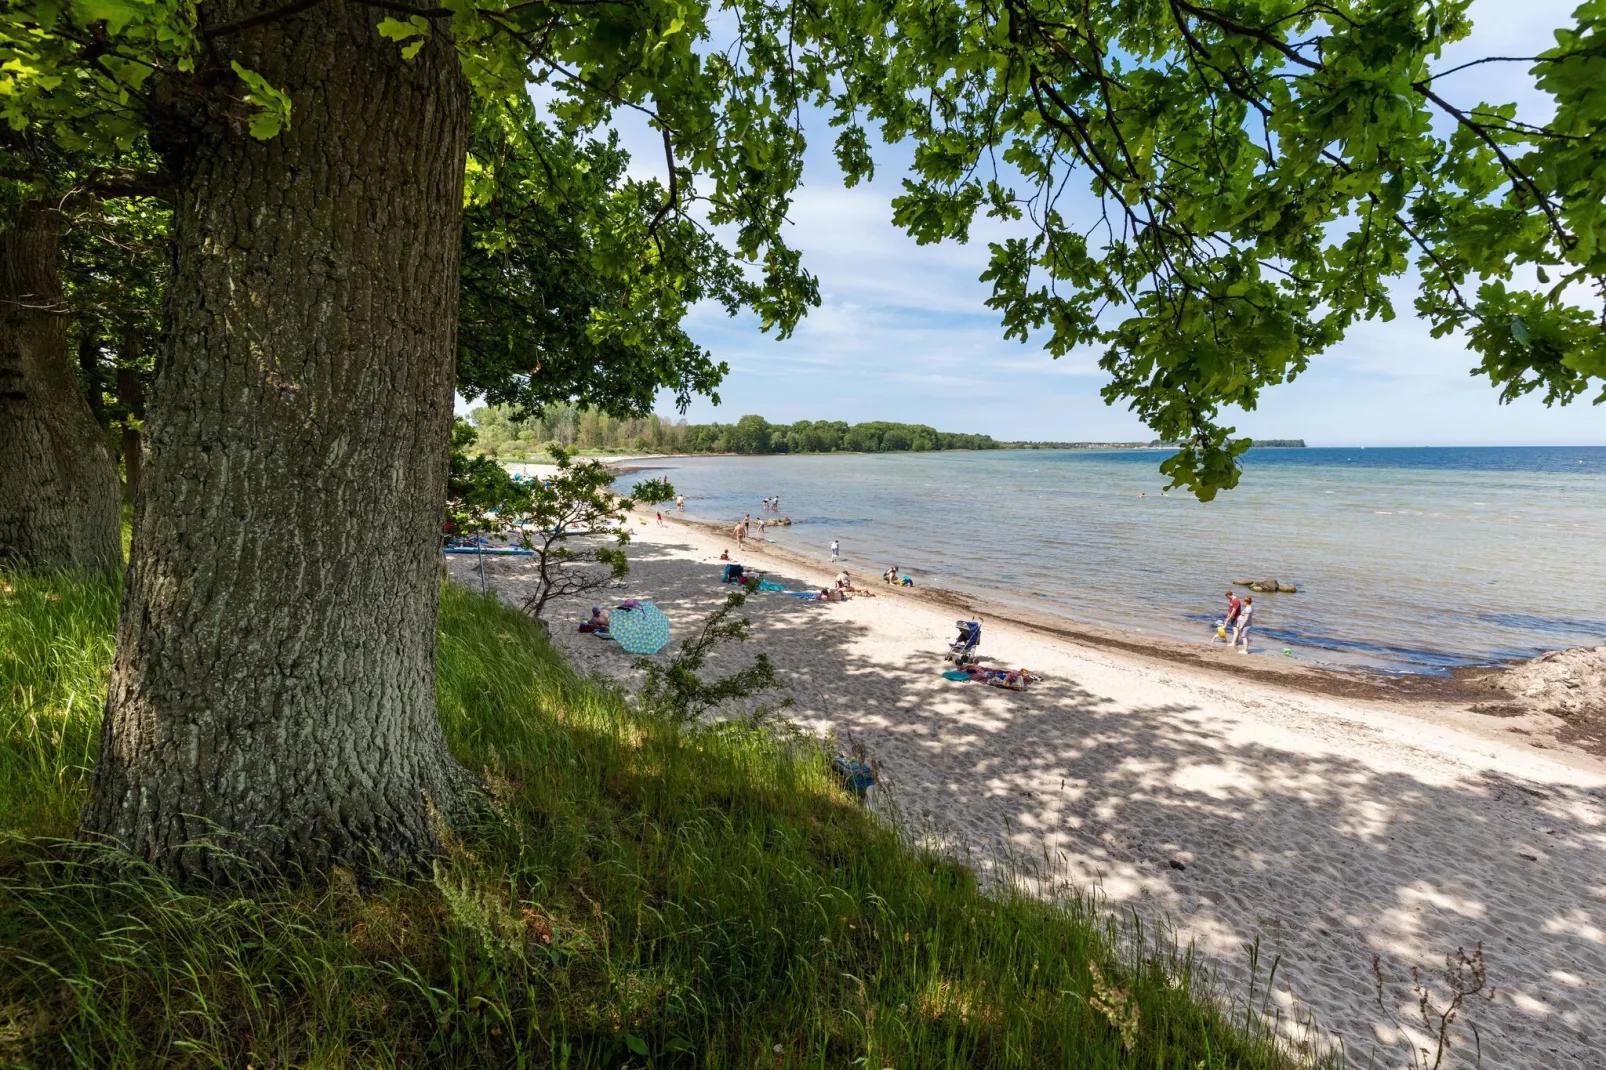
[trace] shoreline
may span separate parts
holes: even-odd
[[[1215,644],[1193,643],[1141,631],[1090,624],[1028,608],[1012,606],[961,591],[930,584],[909,588],[893,587],[876,578],[866,584],[878,596],[888,596],[962,612],[988,626],[1007,622],[1075,643],[1202,670],[1231,678],[1294,688],[1309,694],[1362,700],[1419,703],[1426,707],[1483,706],[1485,710],[1468,709],[1470,716],[1496,718],[1502,731],[1521,726],[1511,719],[1546,712],[1541,708],[1529,708],[1503,686],[1504,678],[1539,659],[1523,659],[1459,666],[1440,673],[1390,673],[1320,666],[1263,655],[1244,657]],[[1606,711],[1604,707],[1582,725],[1557,726],[1549,746],[1577,744],[1580,751],[1606,758]],[[826,572],[824,586],[831,584],[828,565],[778,544],[758,541],[750,536],[745,554],[770,558],[779,566]],[[664,520],[688,527],[735,547],[728,526],[666,514]],[[1581,647],[1551,653],[1587,653],[1593,648]]]
[[[753,628],[749,641],[713,652],[704,679],[741,669],[763,652],[776,668],[777,690],[755,698],[800,730],[876,757],[905,833],[971,865],[986,882],[1011,874],[1042,896],[1091,891],[1116,915],[1140,918],[1149,933],[1169,925],[1208,960],[1230,996],[1244,996],[1251,947],[1281,962],[1270,994],[1293,1046],[1311,1038],[1298,1023],[1310,1014],[1361,1065],[1401,1039],[1377,1002],[1371,963],[1379,955],[1397,1020],[1407,1017],[1411,970],[1434,980],[1455,948],[1485,944],[1498,999],[1471,1012],[1490,1065],[1564,1068],[1585,1064],[1606,1038],[1606,919],[1606,761],[1553,740],[1560,720],[1538,712],[1505,718],[1474,713],[1459,702],[1402,691],[1392,680],[1338,693],[1311,667],[1241,665],[1257,660],[1155,640],[1038,626],[1015,612],[995,619],[980,601],[922,587],[907,591],[871,581],[869,598],[824,604],[768,593],[750,597],[741,611]],[[652,599],[670,616],[678,640],[724,600],[719,553],[798,588],[827,586],[836,569],[767,543],[739,553],[717,525],[666,518],[662,529],[638,511],[631,523],[631,575],[614,592],[553,604],[552,640],[578,668],[632,689],[641,681],[635,657],[573,629],[590,604]],[[1024,693],[941,678],[942,656],[959,613],[983,620],[982,661],[1041,675]],[[500,596],[516,603],[528,589],[529,566],[508,557],[487,562],[487,577]],[[460,581],[475,582],[472,559],[448,564]]]

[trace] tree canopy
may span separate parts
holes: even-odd
[[[878,0],[787,7],[751,0],[715,7],[654,0],[568,5],[456,1],[437,8],[398,8],[375,26],[408,55],[448,27],[468,77],[486,100],[523,101],[526,80],[551,84],[555,120],[569,130],[590,130],[624,107],[645,111],[664,140],[669,185],[653,214],[648,188],[624,184],[632,233],[608,237],[616,253],[652,246],[670,276],[689,277],[712,263],[692,232],[664,225],[700,199],[712,226],[729,225],[736,254],[758,265],[749,289],[720,266],[682,295],[754,303],[766,323],[787,330],[815,290],[780,227],[801,167],[803,106],[823,106],[839,131],[835,151],[851,182],[872,173],[867,126],[916,151],[894,219],[922,242],[967,238],[978,211],[1020,230],[991,244],[991,300],[1009,337],[1041,338],[1054,357],[1084,345],[1103,346],[1107,401],[1128,403],[1162,438],[1186,443],[1164,469],[1205,496],[1235,483],[1243,441],[1220,419],[1223,406],[1255,407],[1264,387],[1290,380],[1359,320],[1395,316],[1390,281],[1415,273],[1416,309],[1438,335],[1462,332],[1504,400],[1535,392],[1562,404],[1606,386],[1600,291],[1606,284],[1606,183],[1600,163],[1605,0],[1588,0],[1543,55],[1446,64],[1442,51],[1469,34],[1468,0],[1128,0],[1092,5],[1062,0]],[[295,120],[292,101],[250,70],[216,60],[216,41],[320,1],[303,0],[199,31],[194,0],[54,0],[10,7],[0,24],[0,112],[14,128],[46,127],[61,144],[128,144],[201,96],[266,138]],[[663,312],[616,259],[596,275],[622,321],[603,315],[590,327],[601,345],[633,345],[628,323]],[[1478,64],[1523,61],[1555,106],[1549,117],[1521,117],[1510,102],[1476,100]],[[524,210],[485,230],[473,252],[532,284],[544,277],[539,258],[507,258],[508,241],[542,214]],[[653,355],[680,390],[707,388],[714,365],[688,341]],[[536,207],[503,165],[471,185],[471,208]],[[491,347],[469,339],[470,365],[505,373]],[[520,382],[529,402],[544,402],[535,379],[494,375],[496,383]],[[608,174],[610,146],[573,145]],[[497,136],[534,133],[522,117]],[[614,385],[639,400],[640,382]]]
[[[810,286],[772,298],[746,279],[726,248],[687,217],[668,218],[666,192],[658,183],[625,179],[628,158],[615,136],[593,140],[537,120],[529,100],[479,105],[470,136],[462,258],[462,303],[459,321],[458,390],[470,399],[483,398],[527,411],[556,403],[575,403],[623,416],[649,413],[660,389],[669,388],[683,408],[694,393],[713,396],[727,368],[690,339],[679,326],[689,306],[705,298],[720,301],[732,312],[746,305],[765,307],[782,329],[790,329],[814,295]]]
[[[1205,498],[1237,482],[1236,456],[1249,446],[1220,421],[1223,406],[1255,407],[1264,387],[1293,378],[1358,320],[1395,316],[1390,280],[1416,273],[1416,310],[1439,336],[1460,330],[1505,401],[1533,391],[1558,404],[1606,387],[1600,294],[1606,287],[1606,182],[1600,121],[1606,113],[1606,1],[1588,0],[1542,55],[1443,62],[1442,50],[1469,34],[1468,0],[1221,0],[874,0],[837,6],[837,108],[879,124],[886,141],[914,143],[914,168],[895,204],[896,221],[921,242],[967,238],[979,212],[1018,231],[994,243],[985,276],[1008,337],[1043,336],[1054,357],[1084,345],[1104,346],[1105,399],[1127,402],[1160,437],[1185,444],[1162,468]],[[1478,101],[1478,65],[1489,63],[1524,63],[1555,106],[1551,117],[1520,116],[1512,103]],[[872,173],[863,128],[846,124],[837,149],[851,179]]]

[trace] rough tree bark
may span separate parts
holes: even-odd
[[[140,481],[142,458],[142,435],[139,429],[145,417],[144,384],[137,366],[143,351],[141,334],[137,326],[131,323],[124,325],[119,346],[116,384],[119,403],[125,414],[121,437],[124,471],[124,499],[131,507],[136,499]]]
[[[333,863],[407,868],[438,848],[436,809],[450,819],[472,800],[472,777],[449,754],[437,716],[434,692],[438,533],[443,512],[452,408],[461,215],[468,93],[451,40],[437,34],[411,62],[374,30],[386,12],[345,0],[333,1],[219,38],[217,66],[236,60],[293,95],[293,126],[263,143],[228,116],[196,119],[162,144],[175,178],[174,253],[163,357],[151,389],[140,500],[87,831],[108,836],[172,875],[236,881],[266,869],[315,875]],[[204,24],[228,24],[282,4],[226,0],[201,6]],[[206,838],[241,856],[240,863],[198,842]]]
[[[72,569],[113,572],[121,565],[120,500],[115,466],[88,402],[80,390],[65,330],[65,312],[59,274],[60,213],[37,202],[20,208],[0,235],[0,562],[41,570]]]

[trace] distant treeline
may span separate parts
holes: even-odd
[[[772,424],[760,416],[748,415],[731,424],[690,424],[683,420],[670,421],[658,416],[620,419],[572,406],[554,405],[516,421],[508,408],[487,406],[473,410],[468,416],[476,428],[480,450],[495,457],[514,458],[542,453],[549,442],[576,449],[629,450],[669,453],[715,453],[768,454],[842,452],[884,452],[995,449],[1000,445],[989,436],[940,432],[929,426],[877,421],[850,425],[841,421],[801,421],[790,424]]]
[[[997,443],[997,448],[1021,450],[1102,449],[1177,448],[1180,444],[1156,439],[1145,442],[1061,442],[1039,441],[1005,441]],[[1253,439],[1253,446],[1257,448],[1306,448],[1304,439]]]

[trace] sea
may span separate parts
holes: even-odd
[[[760,500],[776,495],[791,526],[769,528],[768,541],[825,562],[833,539],[840,542],[843,564],[867,582],[895,564],[921,585],[934,585],[1078,622],[1204,643],[1225,608],[1224,592],[1240,579],[1277,579],[1298,593],[1255,595],[1258,653],[1334,667],[1398,673],[1444,673],[1456,667],[1497,663],[1559,648],[1606,644],[1606,447],[1449,447],[1445,448],[1272,448],[1247,451],[1239,485],[1206,504],[1185,491],[1162,492],[1161,450],[1061,450],[679,458],[646,462],[685,495],[688,518],[722,523],[765,515]]]

